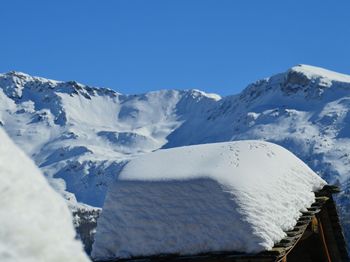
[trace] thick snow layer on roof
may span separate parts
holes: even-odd
[[[98,226],[92,256],[97,259],[176,253],[177,254],[193,254],[214,251],[234,251],[252,253],[270,249],[285,236],[285,231],[294,227],[302,211],[314,202],[314,192],[322,188],[326,183],[298,158],[284,148],[274,144],[256,141],[231,142],[190,146],[157,151],[140,157],[128,163],[108,193]]]
[[[26,262],[60,262],[65,261],[84,262],[89,260],[83,251],[81,243],[76,240],[71,215],[64,201],[49,185],[41,173],[31,160],[21,151],[17,148],[4,132],[0,128],[0,204],[1,208],[0,223],[0,261],[5,262],[13,262],[17,261]]]

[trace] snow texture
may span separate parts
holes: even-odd
[[[252,253],[270,249],[285,236],[284,232],[294,227],[301,213],[314,202],[314,192],[322,188],[326,183],[297,157],[282,147],[271,143],[255,141],[237,141],[175,148],[146,154],[128,163],[108,193],[98,226],[92,255],[96,260],[165,254],[194,254],[215,251],[234,251]]]
[[[5,262],[15,262],[19,261],[24,262],[60,262],[64,261],[69,262],[87,262],[89,260],[83,251],[81,243],[75,239],[75,233],[72,222],[72,217],[63,198],[51,188],[41,173],[31,160],[20,150],[14,144],[1,128],[0,130],[0,204],[1,208],[0,223],[0,261]]]

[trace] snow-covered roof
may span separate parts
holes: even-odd
[[[180,254],[194,254],[215,251],[232,251],[252,253],[270,249],[285,236],[285,231],[294,227],[301,213],[314,202],[314,192],[322,188],[326,183],[297,157],[282,147],[271,143],[256,141],[231,142],[190,146],[157,151],[140,157],[128,163],[108,193],[98,225],[92,256],[96,259],[122,258],[134,256],[144,256],[173,253]]]
[[[0,261],[5,262],[26,261],[47,262],[59,262],[64,261],[73,262],[84,262],[89,260],[83,251],[82,246],[75,238],[75,232],[72,223],[72,218],[64,200],[49,185],[44,177],[32,161],[20,150],[14,144],[1,128],[0,131],[0,204],[1,208],[0,223]]]

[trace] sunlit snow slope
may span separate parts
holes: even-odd
[[[78,201],[95,206],[102,206],[107,187],[126,162],[138,155],[159,149],[186,145],[247,139],[262,139],[282,145],[298,156],[330,183],[340,185],[344,191],[337,198],[349,240],[350,232],[350,121],[350,76],[340,74],[312,66],[300,65],[290,69],[286,72],[253,83],[239,94],[222,98],[195,90],[182,91],[164,90],[138,95],[123,95],[108,89],[99,89],[86,86],[73,82],[58,82],[15,72],[0,75],[0,122],[16,143],[32,157],[56,188],[66,195],[74,206],[74,196]]]

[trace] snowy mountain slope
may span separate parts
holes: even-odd
[[[72,217],[67,207],[63,198],[51,188],[39,170],[35,165],[10,139],[0,127],[0,198],[1,212],[0,221],[1,225],[0,232],[0,260],[4,262],[11,262],[22,261],[27,262],[36,261],[41,262],[52,261],[85,262],[89,261],[86,255],[83,251],[82,246],[75,238],[75,233],[72,222]]]
[[[0,75],[0,121],[15,142],[33,158],[47,176],[54,187],[71,200],[71,205],[76,206],[75,198],[81,202],[101,208],[108,185],[129,160],[141,154],[159,149],[186,145],[246,139],[262,139],[282,145],[298,156],[330,183],[340,184],[344,191],[337,199],[350,237],[350,124],[350,76],[340,74],[312,66],[300,65],[290,69],[286,72],[253,83],[239,94],[222,98],[195,90],[182,91],[164,90],[138,95],[123,95],[108,89],[88,87],[72,81],[64,82],[49,80],[15,72]]]
[[[181,114],[187,114],[187,118],[198,113],[215,103],[216,99],[199,91],[166,91],[152,92],[142,95],[122,95],[108,89],[98,89],[81,85],[75,82],[60,82],[34,77],[21,73],[13,72],[0,76],[0,119],[1,123],[13,139],[27,154],[31,156],[47,176],[55,188],[63,193],[66,190],[72,193],[69,197],[74,205],[75,197],[81,202],[96,206],[102,206],[107,186],[126,161],[139,154],[152,151],[161,147],[167,142],[166,137],[182,123]]]

